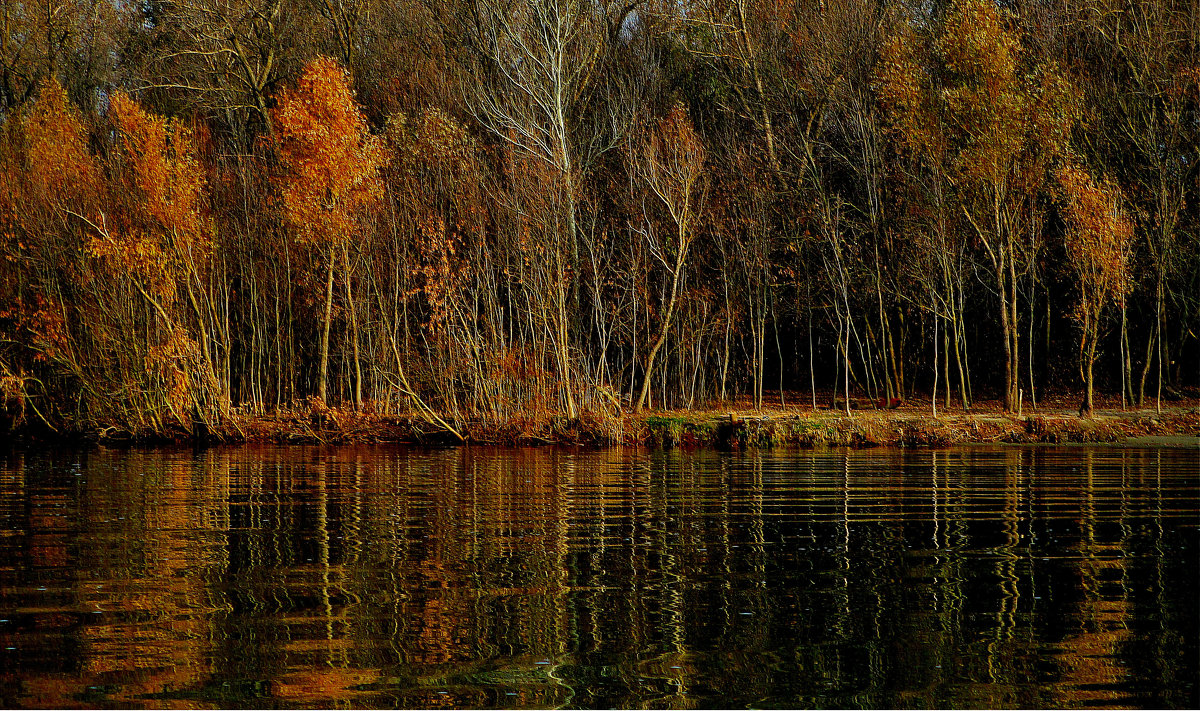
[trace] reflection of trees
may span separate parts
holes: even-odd
[[[128,706],[179,698],[233,701],[263,694],[293,705],[510,706],[744,705],[772,699],[798,706],[1049,706],[1128,702],[1130,669],[1175,685],[1160,693],[1168,706],[1186,704],[1180,651],[1189,622],[1167,549],[1196,502],[1158,474],[1160,452],[1018,448],[780,454],[466,449],[437,451],[293,448],[95,452],[86,461],[86,478],[29,483],[23,468],[3,468],[0,604],[17,611],[36,596],[29,582],[55,575],[71,581],[52,610],[38,592],[38,644],[71,661],[9,671],[47,702],[76,705],[48,690],[103,685],[105,698]],[[0,627],[0,642],[26,644],[33,633]]]

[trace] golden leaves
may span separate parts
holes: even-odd
[[[140,215],[130,221],[138,222],[172,240],[176,249],[197,251],[205,256],[211,248],[211,228],[206,219],[205,198],[206,182],[196,154],[192,132],[180,122],[152,115],[123,93],[112,98],[109,115],[118,132],[118,151],[126,173],[122,182],[141,198]]]
[[[113,274],[133,278],[159,307],[168,307],[183,282],[205,264],[212,252],[212,226],[206,210],[206,182],[194,148],[190,131],[179,122],[150,114],[124,93],[113,95],[107,115],[113,129],[107,163],[111,188],[108,213],[99,217],[85,246],[87,255],[107,263]]]
[[[296,231],[298,241],[327,247],[350,240],[360,213],[377,203],[383,192],[378,172],[385,159],[379,140],[369,133],[366,119],[355,101],[346,72],[331,58],[319,57],[308,64],[295,88],[282,92],[273,113],[279,136],[280,154],[286,172],[279,183],[287,221]]]

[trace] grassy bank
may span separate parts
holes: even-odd
[[[1200,400],[1190,399],[1164,404],[1161,413],[1154,408],[1122,409],[1119,402],[1106,402],[1089,419],[1078,416],[1069,395],[1019,414],[1001,412],[996,402],[979,402],[969,411],[940,409],[935,419],[927,402],[905,403],[894,409],[829,410],[800,406],[753,409],[746,403],[728,403],[720,409],[654,411],[610,417],[587,415],[574,421],[560,416],[522,417],[503,420],[459,420],[453,425],[462,439],[419,413],[381,414],[368,408],[358,411],[308,405],[263,413],[237,412],[221,432],[179,431],[138,438],[111,428],[68,433],[25,433],[32,440],[58,436],[114,444],[157,441],[260,442],[311,444],[379,443],[456,444],[463,442],[508,445],[566,444],[588,446],[714,447],[731,448],[878,446],[935,447],[964,443],[1047,443],[1149,441],[1200,446]]]
[[[930,413],[887,411],[858,412],[849,416],[828,412],[786,412],[731,414],[661,413],[634,422],[639,442],[662,446],[717,446],[740,448],[788,446],[813,447],[872,447],[879,446],[936,447],[967,443],[1083,443],[1135,441],[1149,437],[1172,437],[1177,444],[1200,446],[1200,412],[1194,407],[1170,408],[1159,414],[1152,410],[1104,412],[1087,419],[1065,412],[1026,413],[1022,416],[990,412],[972,413],[954,412],[934,418]]]

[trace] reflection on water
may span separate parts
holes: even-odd
[[[1093,448],[967,448],[955,450],[740,454],[700,452],[243,447],[200,451],[159,449],[0,453],[0,705],[17,706],[761,707],[1195,707],[1198,702],[1198,464],[1196,450]]]

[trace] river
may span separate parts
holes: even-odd
[[[1200,450],[1193,448],[972,446],[938,450],[787,451],[753,452],[457,448],[246,446],[201,449],[23,448],[0,452],[0,705],[7,707],[840,707],[1109,707],[1193,708],[1200,705]]]

